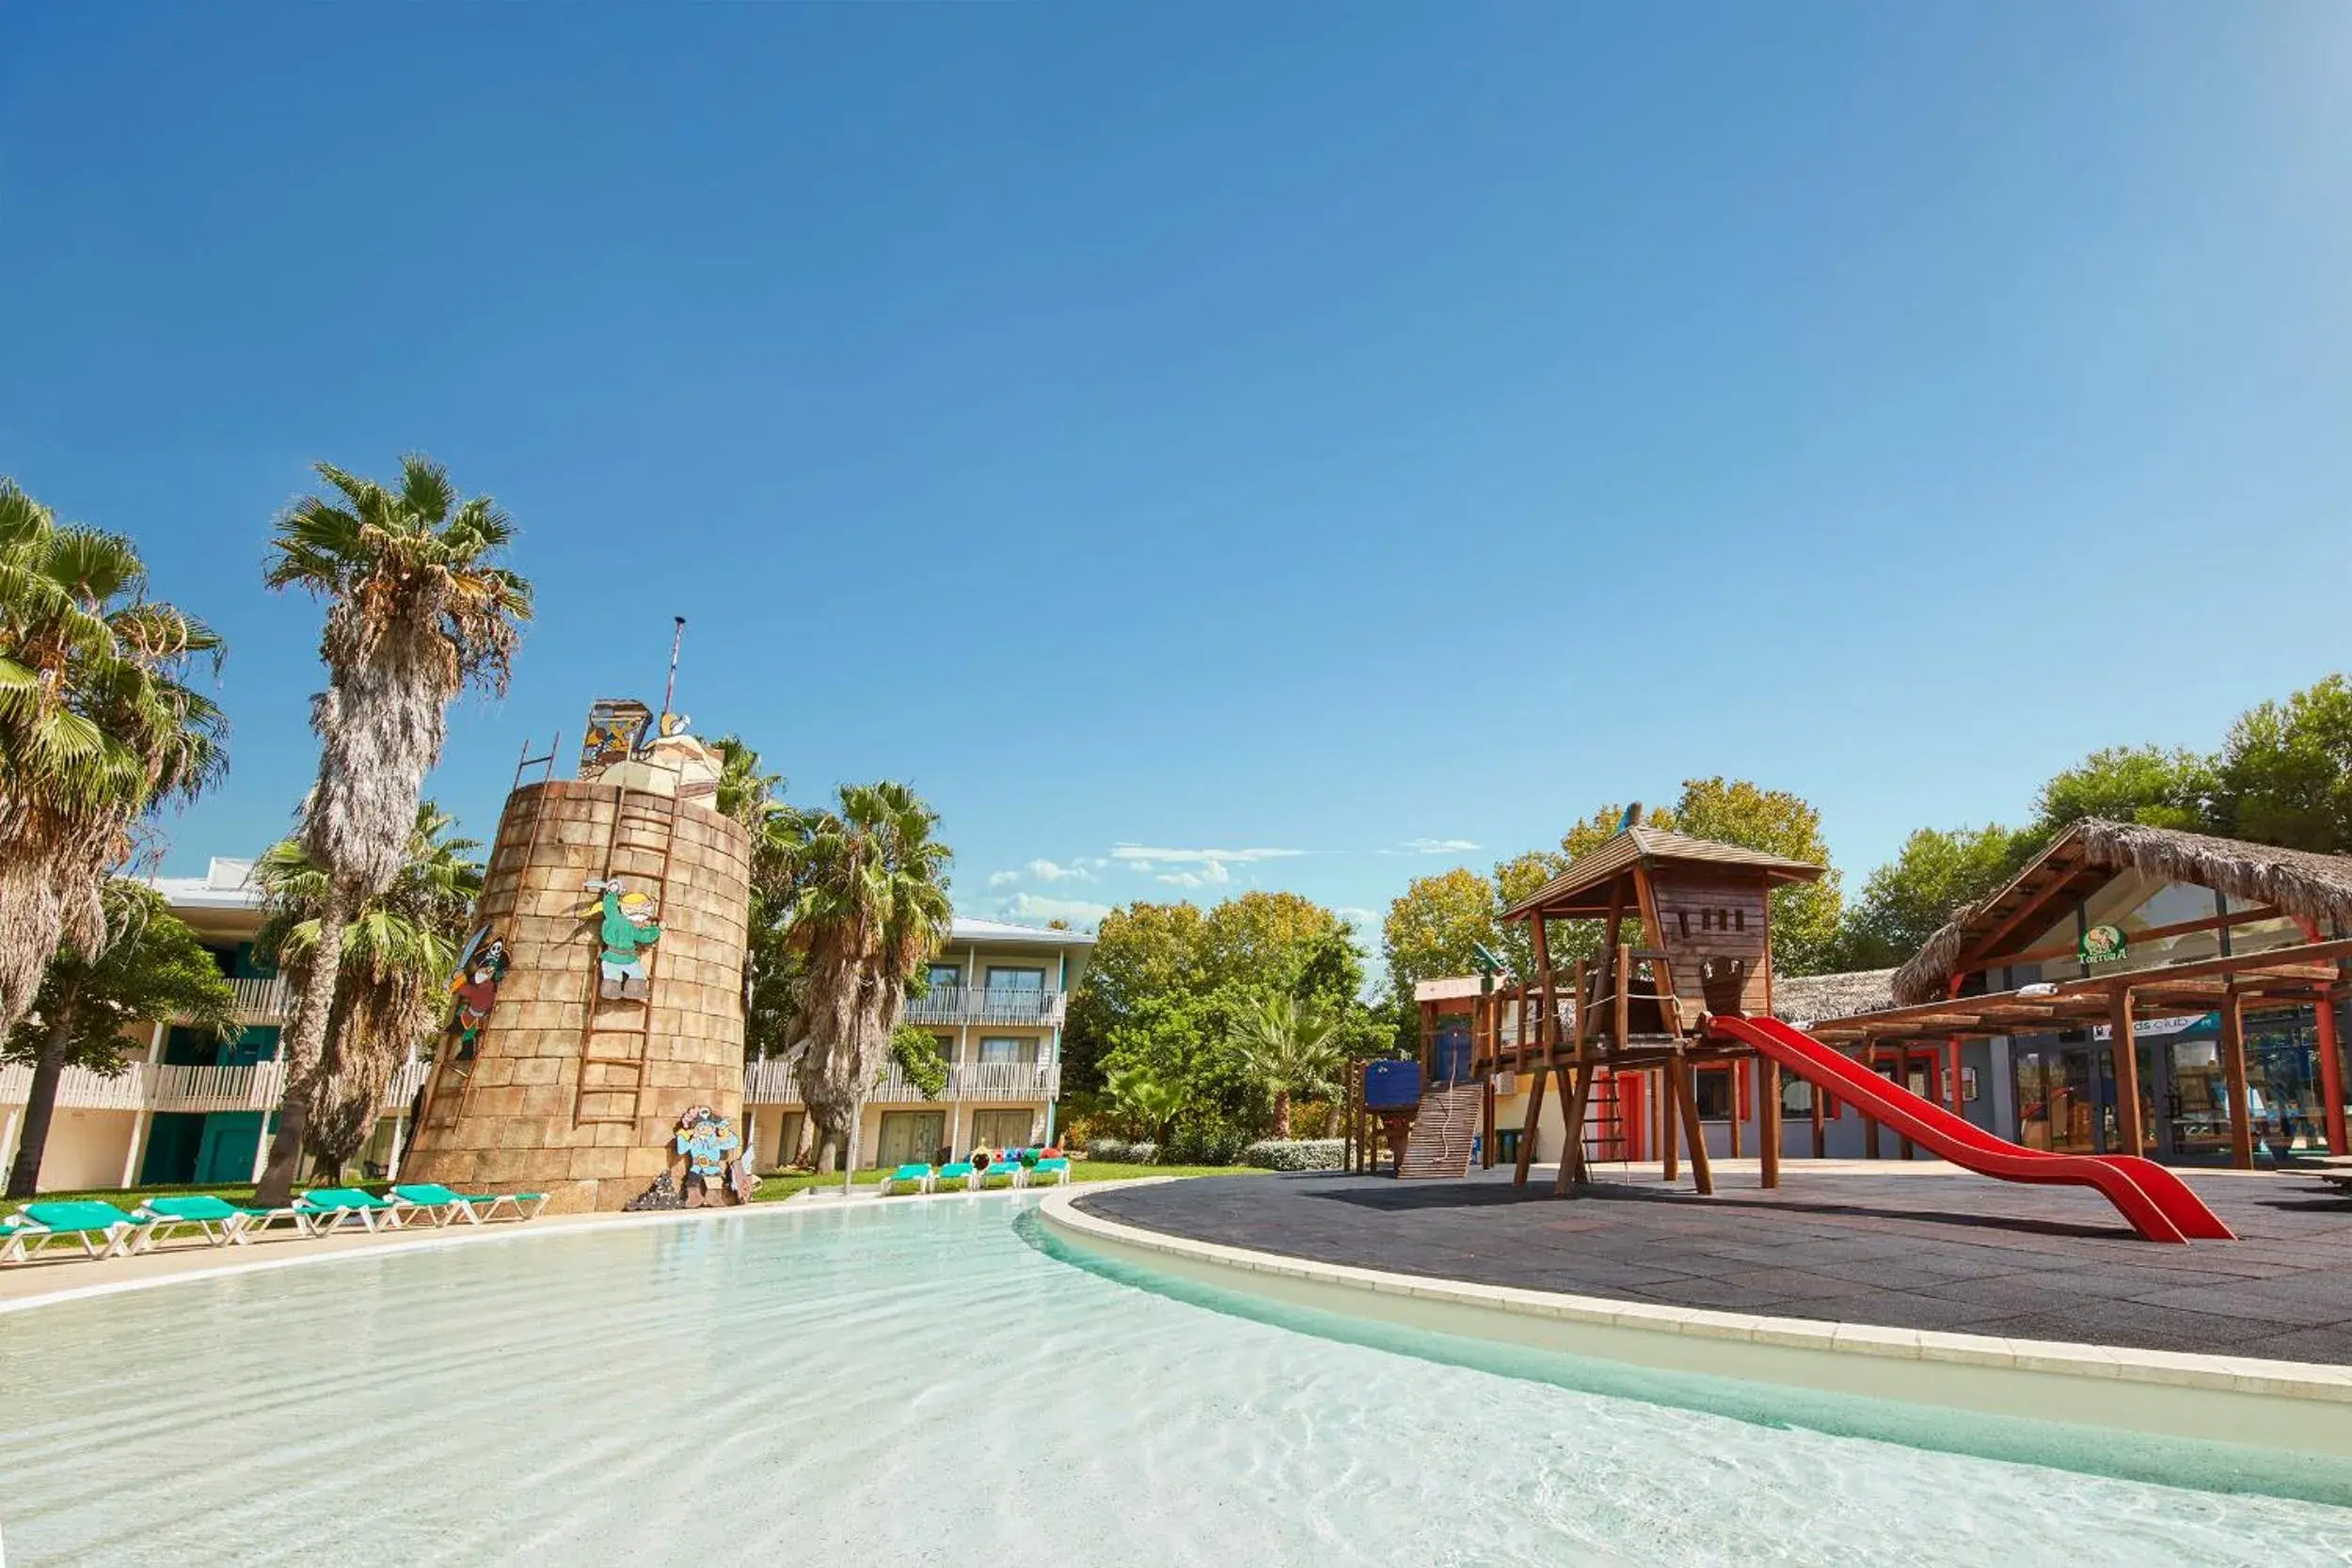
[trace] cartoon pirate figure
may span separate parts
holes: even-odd
[[[730,1190],[725,1180],[730,1158],[740,1147],[740,1140],[728,1122],[708,1106],[694,1106],[681,1116],[675,1135],[675,1152],[688,1163],[683,1187],[686,1208],[698,1207],[722,1202]]]
[[[644,1000],[649,993],[643,950],[657,942],[662,931],[654,922],[655,909],[650,895],[638,892],[623,893],[617,880],[589,882],[586,891],[601,893],[601,903],[586,911],[590,916],[600,916],[599,935],[601,942],[599,996],[603,999]]]
[[[456,1000],[455,1025],[459,1032],[457,1060],[466,1061],[473,1058],[480,1034],[496,1002],[499,986],[511,966],[502,938],[483,939],[486,933],[478,933],[460,964],[451,990]]]

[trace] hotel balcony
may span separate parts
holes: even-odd
[[[908,1000],[904,1014],[906,1022],[923,1024],[990,1024],[1060,1027],[1065,1018],[1067,996],[1063,991],[977,987],[934,987],[926,996]]]
[[[283,1088],[284,1064],[275,1060],[230,1066],[182,1066],[136,1062],[114,1078],[72,1067],[61,1073],[56,1102],[60,1109],[180,1113],[275,1111]],[[384,1108],[388,1113],[405,1109],[422,1083],[430,1064],[411,1059],[394,1070],[387,1085]],[[0,1066],[0,1106],[22,1106],[27,1101],[34,1070],[29,1065]]]
[[[265,978],[248,977],[235,978],[230,982],[235,993],[235,1005],[239,1022],[248,1024],[282,1024],[289,1014],[290,990],[286,976],[280,975]]]
[[[1025,1102],[1058,1099],[1059,1065],[1042,1062],[960,1063],[949,1068],[947,1083],[935,1102]],[[747,1105],[797,1106],[803,1102],[795,1075],[797,1063],[791,1058],[772,1058],[753,1063],[746,1068],[744,1101]],[[905,1077],[894,1062],[865,1098],[869,1102],[922,1102],[922,1091]]]

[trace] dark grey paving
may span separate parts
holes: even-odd
[[[1548,1180],[1514,1189],[1505,1170],[1436,1183],[1327,1175],[1207,1179],[1083,1195],[1080,1206],[1108,1218],[1195,1239],[1415,1275],[1816,1320],[2352,1364],[2352,1200],[2334,1196],[2307,1176],[2187,1178],[2242,1240],[2175,1247],[2138,1242],[2095,1194],[1970,1178],[1814,1171],[1791,1162],[1776,1193],[1734,1177],[1711,1199],[1630,1179],[1602,1182],[1574,1198],[1553,1197]]]

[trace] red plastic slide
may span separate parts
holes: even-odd
[[[1936,1104],[1899,1086],[1845,1054],[1776,1019],[1711,1017],[1711,1033],[1750,1046],[1825,1091],[1855,1105],[1861,1113],[1942,1158],[1971,1171],[2010,1181],[2093,1186],[2107,1197],[2145,1240],[2178,1243],[2190,1240],[2233,1240],[2233,1234],[2173,1171],[2141,1157],[2059,1154],[2027,1148],[1997,1137]]]

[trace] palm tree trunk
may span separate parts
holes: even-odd
[[[1273,1095],[1273,1121],[1272,1135],[1274,1139],[1286,1141],[1292,1138],[1291,1097],[1288,1088],[1277,1088]]]
[[[283,1035],[284,1086],[267,1163],[254,1196],[257,1207],[276,1208],[288,1204],[298,1169],[312,1100],[317,1087],[338,981],[351,901],[339,890],[330,892],[321,907],[319,936],[292,1003],[290,1021]]]
[[[54,1116],[55,1102],[72,1035],[70,998],[60,997],[57,1017],[51,1021],[49,1036],[39,1056],[28,1097],[20,1144],[7,1181],[6,1197],[12,1199],[28,1199],[36,1196],[40,1170]]]

